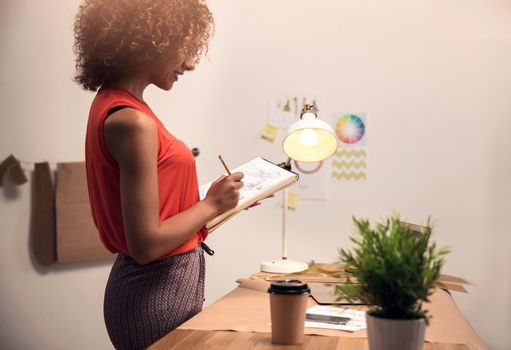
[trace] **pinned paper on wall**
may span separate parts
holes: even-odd
[[[316,92],[311,92],[292,90],[287,90],[275,94],[270,101],[270,108],[268,122],[273,125],[277,126],[279,128],[287,128],[294,122],[299,120],[302,109],[305,104],[310,104],[316,112],[320,113],[323,105],[321,97]]]
[[[266,124],[263,129],[261,135],[262,138],[266,140],[271,141],[273,142],[277,136],[280,130],[278,127],[272,124]]]
[[[338,113],[334,115],[334,124],[335,132],[339,142],[339,147],[332,159],[332,177],[337,180],[342,181],[361,181],[367,179],[367,113]]]
[[[293,187],[293,191],[300,195],[301,199],[316,200],[327,200],[329,196],[329,183],[330,185],[329,177],[331,165],[329,161],[325,161],[310,163],[300,162],[293,160],[292,163],[292,169],[300,175],[298,183]]]
[[[288,199],[287,197],[288,209],[290,209],[295,210],[298,206],[300,200],[300,196],[296,193],[292,192],[288,192]]]

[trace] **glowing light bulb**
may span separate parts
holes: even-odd
[[[315,145],[318,141],[318,136],[317,132],[312,129],[304,129],[301,133],[299,137],[299,140],[301,144],[305,147],[311,147]]]

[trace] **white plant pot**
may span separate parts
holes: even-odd
[[[407,320],[391,319],[383,318],[374,316],[367,312],[366,314],[367,330],[370,350],[419,350],[423,349],[424,339],[426,326],[424,318]]]

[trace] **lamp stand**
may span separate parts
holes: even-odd
[[[287,226],[288,194],[288,190],[284,188],[283,193],[283,205],[282,228],[282,259],[264,262],[261,265],[261,271],[271,273],[291,273],[303,271],[309,268],[307,263],[289,260],[287,258]]]

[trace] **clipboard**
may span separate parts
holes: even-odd
[[[211,233],[217,228],[240,212],[254,203],[265,198],[292,185],[298,181],[299,175],[292,171],[287,170],[272,162],[260,157],[258,157],[232,170],[232,172],[242,171],[245,175],[242,181],[246,184],[240,191],[240,199],[236,207],[226,211],[209,221],[206,225],[206,229]],[[200,199],[205,198],[206,194],[214,180],[213,180],[199,187],[199,193]]]

